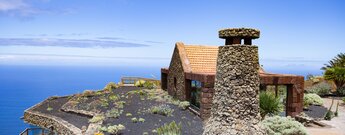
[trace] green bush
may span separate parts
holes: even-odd
[[[162,105],[156,106],[151,107],[150,109],[151,113],[156,114],[158,114],[166,116],[171,116],[174,110],[169,107],[171,106],[163,104]]]
[[[131,120],[133,123],[137,123],[138,121],[139,120],[135,117],[133,118],[131,118]]]
[[[343,87],[337,88],[336,93],[337,91],[337,94],[341,96],[345,96],[345,86]]]
[[[95,95],[95,92],[91,90],[84,90],[82,95],[86,97],[90,97]]]
[[[127,118],[128,117],[131,117],[133,115],[130,113],[126,113]]]
[[[307,107],[312,104],[313,105],[323,105],[323,99],[318,95],[313,93],[311,94],[304,94],[303,103],[305,108],[306,107]]]
[[[342,99],[345,104],[345,97],[342,98]]]
[[[122,114],[123,110],[120,110],[120,111],[117,109],[113,108],[113,109],[107,111],[105,115],[107,116],[105,117],[112,118],[117,118]]]
[[[265,119],[260,123],[266,130],[268,135],[307,135],[306,128],[300,123],[296,121],[292,118],[290,116],[286,117],[274,116],[273,117],[269,117]]]
[[[178,108],[181,108],[185,110],[186,108],[190,106],[190,102],[186,101],[181,101],[183,102],[180,102],[178,106],[180,107]]]
[[[158,135],[179,135],[183,134],[181,132],[181,123],[177,124],[176,123],[175,121],[172,122],[168,124],[165,124],[162,126],[156,129]]]
[[[134,86],[139,87],[143,87],[144,86],[145,80],[139,80],[135,82]]]
[[[143,118],[139,118],[138,121],[143,123],[144,121],[145,123],[145,119]]]
[[[146,81],[143,85],[143,87],[150,89],[152,89],[156,88],[156,85],[151,81]]]
[[[275,97],[275,94],[270,92],[261,92],[259,96],[259,100],[260,104],[259,103],[260,109],[260,113],[263,120],[267,114],[273,114],[275,115],[283,111],[283,107],[284,107],[282,103],[281,104],[280,99],[279,97]]]
[[[106,127],[102,127],[98,130],[105,132],[107,132],[111,134],[118,134],[120,131],[126,129],[124,128],[126,127],[121,124],[117,124],[119,125],[115,125]]]
[[[306,90],[307,93],[314,93],[319,95],[322,96],[329,94],[332,88],[331,85],[325,82],[320,82],[322,83],[319,83],[311,87]]]
[[[111,90],[118,88],[118,85],[117,84],[113,82],[109,82],[104,88],[104,91],[111,92],[113,91]]]
[[[106,118],[102,115],[98,115],[94,116],[91,120],[90,118],[89,123],[97,123],[104,120]]]

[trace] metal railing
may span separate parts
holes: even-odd
[[[138,80],[153,81],[159,81],[155,79],[146,78],[138,77],[122,77],[121,79],[121,83],[125,86],[134,86],[134,85]]]
[[[56,135],[58,134],[50,130],[42,128],[27,128],[18,135]]]

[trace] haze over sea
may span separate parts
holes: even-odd
[[[96,89],[101,89],[109,82],[118,82],[122,76],[138,76],[151,78],[155,77],[160,80],[160,67],[138,67],[134,66],[122,67],[108,66],[104,67],[86,66],[24,66],[2,65],[0,67],[0,88],[2,93],[2,98],[0,98],[0,135],[9,135],[18,134],[27,127],[29,126],[20,119],[23,115],[24,110],[42,101],[50,96],[57,95],[62,96],[77,93],[87,89],[98,90]],[[282,73],[289,73],[305,75],[309,73],[317,73],[321,71],[317,70],[314,71],[310,70],[273,70],[272,71]]]

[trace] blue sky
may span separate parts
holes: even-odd
[[[249,27],[261,29],[261,37],[253,42],[259,46],[260,63],[267,69],[289,69],[294,70],[303,69],[318,72],[321,66],[340,52],[345,52],[344,38],[345,24],[345,2],[332,0],[292,0],[286,1],[264,0],[260,1],[252,0],[231,1],[227,0],[192,0],[188,1],[184,0],[93,0],[0,0],[0,65],[65,65],[98,66],[144,66],[165,67],[169,64],[175,42],[181,41],[187,44],[218,45],[224,45],[224,40],[218,38],[218,30],[223,28],[236,27]]]

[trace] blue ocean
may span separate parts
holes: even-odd
[[[109,82],[118,82],[122,76],[136,76],[160,79],[160,67],[95,67],[73,66],[8,66],[0,65],[0,91],[2,95],[0,99],[0,135],[16,135],[29,126],[20,119],[23,115],[24,110],[36,104],[50,96],[56,95],[61,96],[81,92],[87,89],[95,89],[93,90],[101,89]],[[278,70],[271,69],[272,72],[296,74],[302,75],[313,74],[321,74],[318,69],[313,71],[305,70],[286,70],[276,69]]]

